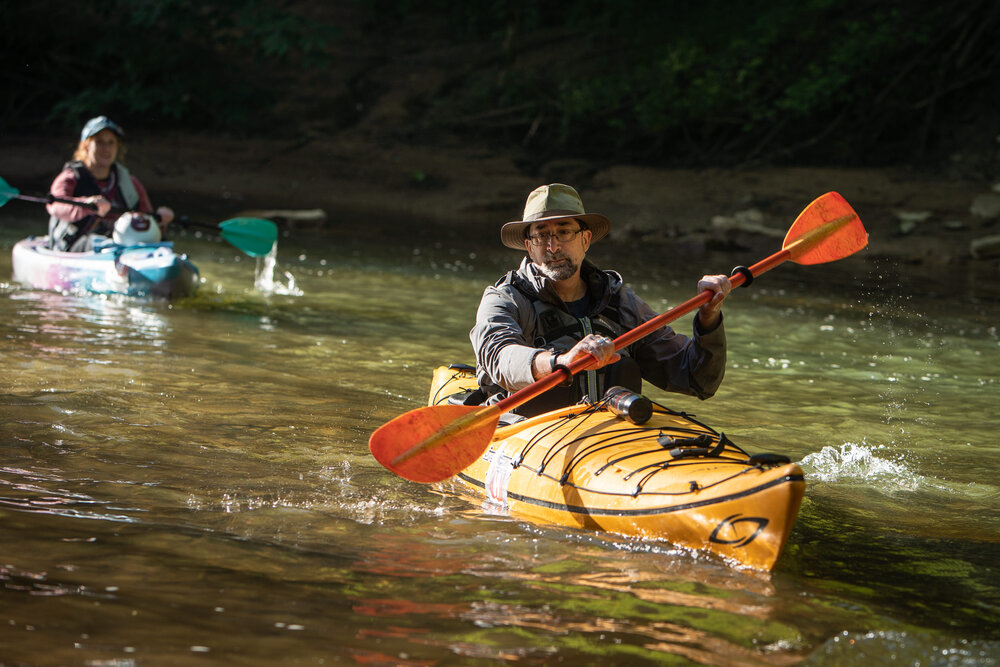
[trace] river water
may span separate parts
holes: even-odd
[[[369,456],[366,439],[377,426],[425,402],[431,373],[436,365],[472,360],[467,335],[483,287],[514,266],[519,256],[493,242],[460,235],[335,223],[329,237],[305,232],[282,237],[275,267],[254,288],[256,262],[215,238],[180,236],[176,243],[192,257],[205,279],[198,296],[174,304],[39,292],[10,284],[10,247],[40,223],[13,205],[0,212],[0,583],[0,665],[481,664],[992,665],[1000,663],[1000,448],[997,435],[1000,296],[987,279],[924,276],[868,251],[833,265],[779,267],[727,301],[729,364],[725,385],[710,402],[650,391],[659,402],[692,413],[748,450],[781,452],[800,462],[807,475],[807,494],[786,552],[771,575],[737,570],[716,559],[670,546],[530,523],[489,511],[458,495],[450,482],[430,487],[397,479]],[[590,256],[606,268],[619,268],[642,296],[660,311],[693,295],[696,277],[762,258],[741,253],[682,259],[668,248],[634,248],[602,241]]]

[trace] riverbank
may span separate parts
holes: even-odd
[[[579,189],[588,210],[607,214],[613,223],[612,238],[620,242],[675,245],[689,254],[722,249],[773,248],[796,216],[814,197],[831,190],[839,191],[857,210],[870,234],[869,253],[927,267],[960,267],[969,263],[1000,267],[1000,194],[992,183],[955,177],[933,177],[904,169],[772,168],[748,170],[668,170],[622,165],[600,167],[580,161],[553,161],[529,174],[519,166],[516,151],[502,153],[449,140],[433,145],[395,142],[360,132],[298,140],[256,139],[252,140],[173,134],[131,136],[126,162],[143,181],[156,203],[227,216],[248,211],[321,209],[325,215],[292,222],[293,229],[315,224],[349,228],[435,224],[460,234],[496,234],[501,222],[518,218],[527,193],[539,184],[558,181],[570,183]],[[24,191],[44,191],[73,146],[47,137],[5,137],[0,137],[1,176]]]

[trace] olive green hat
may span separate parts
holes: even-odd
[[[522,220],[507,222],[501,227],[501,239],[504,246],[523,251],[526,232],[532,223],[552,220],[575,219],[585,224],[592,233],[591,243],[607,236],[611,226],[609,220],[601,214],[586,213],[580,196],[574,188],[565,184],[556,183],[538,187],[528,195]]]

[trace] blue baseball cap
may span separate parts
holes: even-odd
[[[124,138],[124,133],[120,126],[109,119],[105,116],[99,116],[91,119],[86,123],[82,130],[80,140],[83,141],[93,136],[102,130],[109,129],[113,132],[120,138]]]

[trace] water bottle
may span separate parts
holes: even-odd
[[[652,403],[648,398],[620,386],[613,386],[605,392],[604,399],[609,410],[618,416],[636,425],[642,424],[649,420],[652,414]]]

